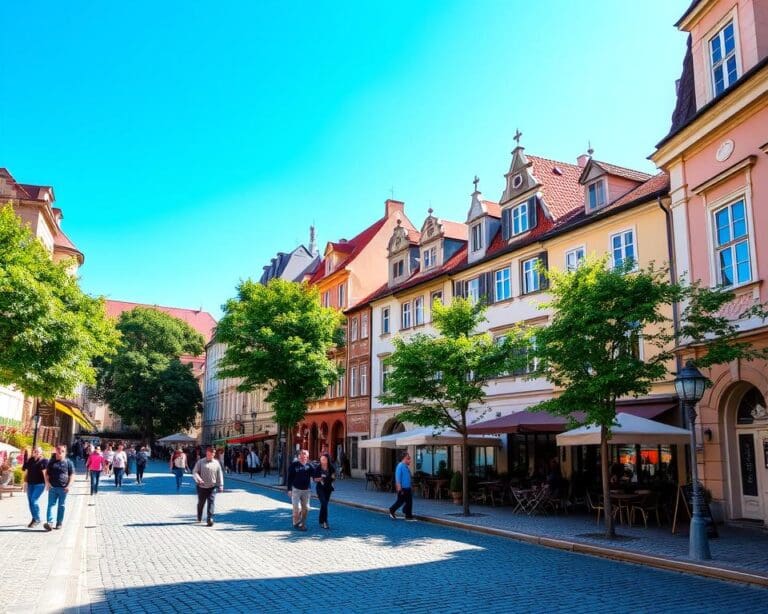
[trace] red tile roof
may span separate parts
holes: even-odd
[[[42,192],[52,190],[51,186],[41,186],[30,184],[17,184],[17,186],[23,189],[28,195],[30,199],[37,200],[43,200]]]
[[[60,228],[54,239],[54,248],[58,248],[67,251],[74,252],[74,253],[81,265],[84,261],[84,256]]]
[[[483,200],[482,202],[485,207],[486,211],[489,216],[497,218],[501,218],[501,208],[498,203],[493,201]]]
[[[549,211],[555,219],[567,214],[576,207],[583,206],[584,194],[584,188],[579,183],[579,178],[582,170],[579,166],[531,155],[527,155],[528,160],[532,163],[532,171],[538,182],[542,184],[540,188],[545,202]]]
[[[596,164],[603,169],[609,174],[621,177],[633,181],[642,182],[650,179],[653,175],[639,171],[601,161],[593,160],[593,163]]]
[[[407,228],[407,238],[410,244],[418,244],[420,240],[421,236],[420,232],[414,228]]]
[[[440,219],[438,222],[443,229],[443,233],[445,238],[467,241],[468,239],[468,226],[463,223]]]
[[[211,340],[216,326],[216,320],[206,311],[145,304],[124,301],[106,300],[106,307],[107,315],[114,318],[119,317],[121,313],[132,310],[136,307],[143,307],[157,310],[182,320],[198,332],[204,336],[206,345]]]

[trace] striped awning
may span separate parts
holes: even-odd
[[[96,430],[96,425],[82,411],[77,405],[70,401],[67,401],[63,399],[58,399],[54,401],[54,406],[55,410],[69,416],[79,424],[83,428],[89,431]]]

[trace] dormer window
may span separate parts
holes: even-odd
[[[714,96],[718,96],[738,79],[738,70],[737,66],[735,34],[733,21],[731,21],[716,34],[709,42],[713,90]]]
[[[325,273],[326,275],[330,274],[333,270],[333,261],[331,257],[326,258],[325,269]]]
[[[404,272],[404,260],[399,260],[394,262],[392,266],[392,270],[393,280],[403,276]]]
[[[536,226],[536,197],[534,196],[515,206],[502,210],[502,234],[504,239],[507,240],[517,235],[527,232]]]
[[[437,264],[436,251],[436,247],[431,247],[424,250],[423,253],[423,269],[426,270],[433,268]]]
[[[471,227],[471,248],[473,252],[480,251],[483,247],[482,222],[476,224]]]
[[[600,179],[589,184],[587,187],[588,207],[590,211],[600,208],[606,204],[605,187],[604,180]]]
[[[529,230],[529,225],[528,202],[519,205],[512,209],[512,234],[515,235],[520,234]]]

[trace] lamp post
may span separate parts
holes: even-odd
[[[690,447],[692,482],[692,500],[693,506],[689,535],[689,557],[696,560],[707,560],[712,559],[708,542],[706,522],[703,515],[703,495],[698,479],[698,474],[696,452],[696,442],[695,423],[697,415],[695,407],[702,397],[709,380],[693,365],[692,361],[687,361],[685,366],[677,375],[674,382],[677,394],[686,411],[690,432]]]

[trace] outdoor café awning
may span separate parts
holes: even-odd
[[[642,445],[683,444],[690,442],[690,431],[625,413],[618,413],[616,417],[617,425],[610,428],[611,436],[608,441],[611,444],[638,444]],[[556,436],[558,446],[593,445],[600,445],[600,427],[596,425],[586,425],[560,434]]]
[[[89,431],[95,430],[96,426],[82,411],[75,403],[61,399],[54,400],[54,406],[55,410],[69,416],[79,424],[83,428]]]
[[[568,419],[563,416],[557,416],[544,412],[535,412],[524,410],[469,426],[468,431],[472,434],[529,433],[560,433],[567,429]],[[617,413],[624,413],[648,419],[655,418],[677,406],[677,401],[675,397],[667,397],[659,399],[634,399],[630,401],[621,401],[617,403]],[[572,417],[578,422],[583,422],[585,414],[577,411]]]
[[[161,438],[157,440],[158,443],[166,445],[171,444],[187,444],[196,443],[196,438],[190,436],[183,432],[180,432]]]
[[[264,432],[266,433],[262,433],[251,435],[241,435],[228,438],[225,442],[227,444],[246,444],[264,440],[277,437],[276,434],[271,434]]]
[[[438,429],[434,427],[422,427],[407,431],[361,441],[358,445],[363,448],[405,448],[409,446],[440,445],[462,445],[462,434],[450,429]],[[474,446],[500,446],[501,442],[497,437],[479,436],[475,435],[469,437],[468,444]]]

